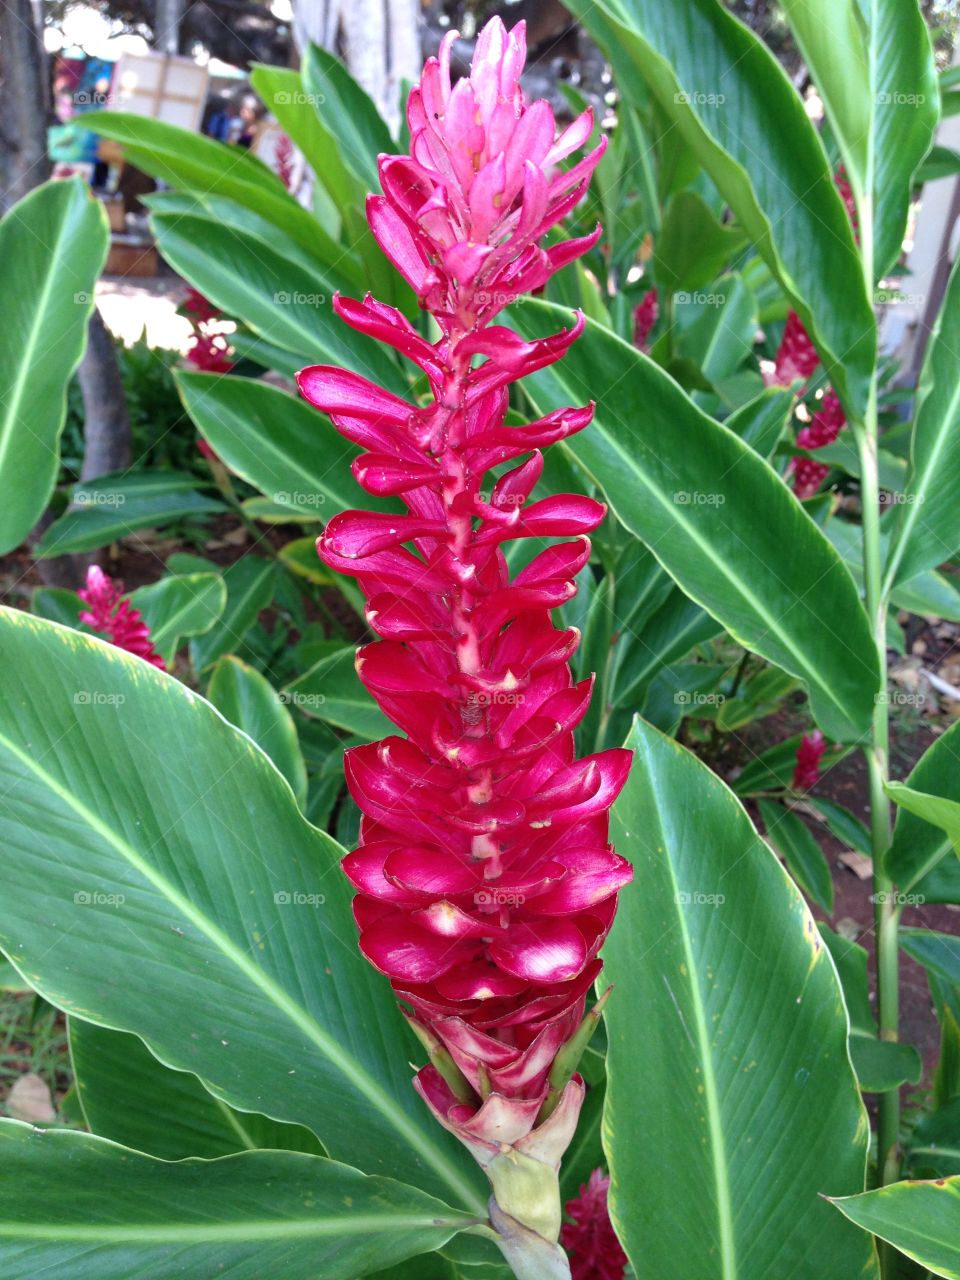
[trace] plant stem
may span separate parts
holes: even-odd
[[[886,626],[887,600],[883,590],[879,519],[878,438],[876,387],[873,383],[865,421],[858,432],[861,462],[864,580],[867,610],[870,618],[881,672],[880,690],[875,702],[870,743],[866,751],[870,792],[879,1038],[889,1041],[898,1041],[899,1005],[899,917],[892,882],[883,869],[883,860],[891,840],[890,803],[883,787],[889,776],[889,725],[887,697]],[[897,1180],[899,1173],[899,1140],[900,1106],[899,1089],[892,1089],[880,1095],[878,1134],[878,1181],[881,1186]],[[893,1276],[894,1253],[880,1241],[883,1277]]]

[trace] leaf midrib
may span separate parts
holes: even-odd
[[[39,343],[40,334],[44,326],[55,281],[61,248],[68,239],[67,223],[72,221],[72,210],[68,208],[67,215],[60,221],[57,239],[54,246],[50,247],[47,256],[47,271],[33,312],[33,316],[23,348],[11,398],[7,401],[0,430],[0,472],[5,471],[7,464],[7,456],[15,431],[20,405],[34,365],[33,355]]]
[[[349,1237],[371,1233],[449,1227],[452,1232],[463,1228],[464,1218],[443,1218],[427,1214],[391,1215],[357,1215],[346,1210],[331,1216],[305,1219],[255,1220],[234,1224],[218,1222],[207,1225],[169,1224],[120,1224],[106,1227],[93,1224],[60,1225],[45,1219],[34,1222],[0,1222],[0,1239],[27,1239],[37,1241],[72,1241],[107,1244],[135,1242],[143,1244],[223,1244],[319,1237]]]
[[[1,731],[0,742],[15,758],[88,826],[190,921],[248,981],[296,1026],[330,1063],[336,1066],[344,1077],[471,1208],[482,1209],[478,1196],[452,1165],[425,1138],[422,1132],[389,1097],[385,1097],[377,1083],[360,1063],[325,1032],[312,1016],[287,994],[278,983],[250,960],[218,925],[201,914],[190,900],[180,893],[127,842],[115,833],[80,801],[64,788],[35,760],[27,755]]]
[[[687,984],[693,1005],[694,1025],[701,1064],[713,1179],[716,1191],[716,1205],[722,1274],[723,1280],[738,1280],[740,1273],[737,1266],[734,1221],[726,1147],[720,1114],[719,1095],[713,1060],[709,1050],[710,1036],[700,991],[696,979],[698,968],[684,914],[680,909],[675,913],[681,934],[686,962]],[[663,822],[663,812],[657,806],[657,829],[662,847],[666,854],[664,860],[673,888],[673,899],[676,904],[681,896],[675,866],[670,851],[674,842],[669,838]]]

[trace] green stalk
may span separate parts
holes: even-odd
[[[879,519],[878,440],[876,387],[874,382],[865,420],[858,432],[861,467],[864,581],[867,611],[870,618],[881,672],[880,690],[874,708],[870,743],[866,750],[870,792],[879,1038],[896,1042],[899,1037],[899,914],[891,880],[883,870],[883,860],[891,840],[890,804],[884,788],[889,776],[889,722],[887,697],[886,626],[887,600],[883,590]],[[899,1179],[900,1090],[896,1088],[880,1095],[878,1131],[878,1180],[884,1186]],[[885,1278],[894,1275],[895,1251],[880,1241],[882,1273]]]

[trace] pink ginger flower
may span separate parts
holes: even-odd
[[[628,1259],[613,1228],[608,1209],[609,1177],[604,1176],[600,1169],[594,1169],[586,1184],[581,1185],[579,1197],[566,1202],[565,1213],[572,1220],[562,1226],[561,1240],[570,1257],[572,1280],[623,1280]]]
[[[293,143],[287,135],[283,134],[278,140],[275,150],[275,164],[277,173],[287,190],[291,190],[294,176],[294,163],[295,155]]]
[[[368,197],[368,218],[378,243],[438,322],[442,337],[432,345],[396,310],[373,299],[334,298],[335,312],[353,328],[393,346],[427,375],[432,399],[421,408],[345,369],[317,365],[299,373],[300,389],[363,453],[353,464],[358,483],[371,494],[401,496],[407,515],[347,511],[330,520],[317,546],[325,564],[359,579],[376,640],[357,653],[359,678],[402,733],[346,753],[347,783],[363,814],[359,848],[344,858],[344,871],[358,890],[355,909],[362,953],[388,977],[431,1057],[414,1082],[439,1121],[459,1137],[488,1171],[507,1148],[555,1169],[574,1131],[585,1088],[574,1067],[595,1014],[584,1017],[586,995],[602,967],[597,956],[632,868],[608,844],[608,810],[627,778],[631,753],[614,749],[576,760],[573,730],[587,711],[592,681],[573,684],[569,664],[580,633],[554,627],[550,611],[570,599],[606,508],[585,496],[561,495],[530,501],[544,462],[539,449],[588,426],[594,407],[561,409],[522,428],[505,426],[509,383],[560,359],[585,326],[582,314],[568,331],[531,341],[493,320],[507,304],[595,245],[601,232],[543,247],[542,238],[582,199],[604,144],[564,171],[556,166],[591,136],[589,110],[559,134],[547,102],[526,103],[519,81],[525,57],[524,23],[508,32],[496,17],[478,37],[470,77],[451,85],[449,33],[408,98],[411,155],[380,157],[383,194]],[[559,539],[511,577],[502,547],[515,538]],[[485,485],[486,472],[523,455],[526,460]]]
[[[186,358],[196,367],[204,372],[227,373],[233,369],[234,363],[230,358],[230,349],[226,337],[200,328],[190,338]]]
[[[195,325],[219,318],[222,313],[209,299],[194,287],[190,286],[181,305],[184,312],[186,312]]]
[[[810,423],[801,429],[797,436],[797,446],[810,451],[820,449],[834,442],[846,422],[845,414],[836,393],[829,389],[824,395]],[[802,499],[811,497],[819,488],[829,471],[829,467],[808,458],[796,458],[792,464],[793,488],[798,497]]]
[[[775,369],[771,379],[772,385],[787,386],[797,379],[806,382],[816,370],[819,364],[819,356],[800,318],[795,311],[789,310],[780,345],[775,358]]]
[[[634,344],[638,349],[646,350],[647,341],[659,318],[659,300],[658,289],[654,287],[646,292],[639,303],[634,309],[633,317],[634,323]]]
[[[86,587],[76,593],[89,608],[79,614],[80,620],[108,638],[112,644],[143,659],[162,670],[166,670],[163,660],[153,647],[149,630],[141,615],[122,594],[122,585],[114,582],[95,564],[88,569]]]
[[[821,731],[817,729],[803,736],[796,750],[796,763],[791,785],[794,790],[809,790],[818,782],[820,775],[820,764],[826,749],[826,742]]]

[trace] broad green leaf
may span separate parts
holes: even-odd
[[[891,845],[884,859],[884,869],[903,892],[909,892],[948,855],[954,856],[951,835],[940,824],[941,818],[952,817],[954,811],[960,808],[960,723],[955,723],[927,749],[908,777],[906,786],[901,791],[912,793],[940,800],[941,805],[952,806],[945,812],[939,809],[935,818],[918,813],[911,804],[901,804],[896,794],[892,795],[899,806]]]
[[[588,322],[586,332],[560,364],[532,375],[524,384],[539,412],[596,399],[598,409],[592,426],[570,439],[569,447],[582,469],[600,486],[620,521],[645,542],[686,594],[721,623],[742,646],[763,656],[806,682],[818,723],[832,740],[854,739],[867,729],[879,676],[867,619],[853,581],[836,552],[773,470],[732,432],[701,412],[660,368],[615,335]],[[518,309],[525,331],[559,328],[566,316],[546,303],[529,302]]]
[[[319,558],[317,550],[316,539],[309,536],[292,540],[284,545],[278,553],[281,561],[291,572],[318,585],[340,587],[342,579],[327,568]]]
[[[402,1175],[472,1207],[478,1204],[476,1176],[454,1141],[435,1124],[410,1086],[411,1042],[388,985],[359,955],[339,846],[300,817],[288,785],[262,751],[193,692],[139,659],[87,636],[5,609],[0,624],[5,663],[0,674],[0,778],[6,799],[0,815],[0,835],[10,861],[0,905],[0,945],[31,985],[60,1009],[89,1021],[137,1034],[162,1062],[198,1075],[209,1091],[233,1107],[312,1128],[333,1157],[345,1156],[367,1171]]]
[[[960,1177],[930,1181],[901,1182],[859,1195],[832,1199],[832,1203],[852,1222],[888,1242],[935,1275],[954,1280],[960,1280]]]
[[[257,239],[284,259],[295,264],[312,278],[320,269],[328,280],[338,280],[346,287],[351,287],[351,276],[345,272],[339,276],[337,269],[318,262],[316,256],[305,249],[289,236],[280,231],[274,223],[254,210],[226,197],[204,193],[162,191],[148,195],[142,200],[154,215],[173,215],[200,218],[211,223],[222,232],[225,226],[231,233],[242,231]]]
[[[718,0],[675,0],[667,6],[656,0],[574,0],[569,6],[610,57],[618,85],[631,98],[636,83],[644,83],[685,145],[693,152],[786,292],[820,351],[834,386],[855,415],[864,412],[875,358],[876,336],[871,303],[849,221],[834,183],[824,148],[800,98],[770,50]]]
[[[691,310],[696,316],[677,340],[680,353],[693,360],[713,388],[713,392],[694,391],[693,398],[698,405],[709,409],[719,404],[729,407],[730,403],[725,387],[752,354],[757,325],[755,299],[740,275],[732,274],[721,277],[704,294],[676,294],[677,301],[684,303],[677,311]]]
[[[378,739],[396,731],[361,683],[355,669],[356,647],[348,645],[322,659],[301,677],[286,686],[283,693],[289,704],[296,706],[309,715],[319,718],[367,741]]]
[[[934,1174],[939,1177],[960,1175],[960,1097],[955,1096],[939,1110],[922,1117],[910,1136],[907,1157],[908,1166],[913,1176],[930,1176]],[[951,1012],[947,1010],[955,1029],[957,1024]]]
[[[300,806],[305,804],[307,789],[307,774],[294,723],[285,703],[287,699],[273,688],[263,675],[234,656],[228,655],[219,659],[213,669],[207,691],[208,698],[226,719],[249,735],[271,759],[289,783]]]
[[[885,784],[885,789],[898,808],[904,809],[929,824],[937,827],[946,833],[956,852],[960,855],[960,802],[921,792],[899,783],[892,782]]]
[[[933,1084],[932,1105],[939,1110],[960,1096],[960,1024],[949,1006],[938,1009],[941,1033],[940,1048]],[[960,1173],[960,1127],[957,1128],[958,1167],[950,1171]],[[960,1109],[956,1114],[960,1120]]]
[[[131,604],[140,611],[150,630],[153,645],[167,664],[171,663],[183,639],[208,632],[223,614],[227,596],[225,584],[220,574],[199,573],[168,576],[153,584],[138,589],[130,595]]]
[[[881,1040],[875,1035],[867,1035],[851,1032],[850,1041],[851,1058],[861,1088],[864,1092],[881,1093],[897,1088],[906,1083],[919,1084],[923,1065],[918,1051],[913,1045]]]
[[[125,155],[142,170],[174,187],[197,197],[220,196],[232,200],[267,220],[298,243],[322,267],[362,285],[362,274],[349,252],[326,234],[319,222],[288,193],[279,177],[246,148],[227,145],[176,126],[130,113],[111,111],[84,116],[84,126],[123,145]],[[235,239],[230,226],[220,226],[220,244],[225,250]]]
[[[955,347],[960,321],[960,262],[954,268],[940,313],[927,345],[916,401],[910,460],[903,505],[899,509],[888,562],[887,575],[890,583],[903,583],[951,558],[960,547],[960,381],[957,377]]]
[[[870,241],[875,280],[884,276],[899,255],[905,233],[913,177],[932,143],[938,119],[939,96],[933,52],[926,24],[916,0],[784,0],[785,13],[826,109],[828,120],[841,152],[847,177],[856,196],[862,239],[864,224],[873,225]]]
[[[604,1145],[611,1169],[611,1216],[639,1275],[663,1280],[760,1280],[813,1280],[828,1276],[877,1277],[870,1238],[834,1222],[821,1194],[847,1194],[863,1187],[869,1129],[847,1053],[847,1022],[836,973],[803,899],[727,787],[689,752],[638,720],[627,743],[637,752],[630,779],[612,811],[612,840],[621,854],[631,857],[637,879],[621,893],[620,912],[604,950],[605,975],[616,989],[604,1013],[608,1036]]]
[[[920,1079],[922,1064],[917,1050],[911,1045],[880,1040],[871,1004],[867,966],[867,952],[862,946],[839,935],[821,922],[819,930],[836,966],[850,1022],[849,1043],[851,1058],[861,1089],[866,1092],[886,1092],[908,1081],[915,1083]]]
[[[332,313],[332,298],[336,285],[318,269],[312,275],[247,231],[232,230],[227,239],[222,227],[208,219],[191,215],[155,214],[152,221],[160,250],[173,267],[222,309],[246,323],[269,343],[292,351],[306,363],[326,362],[346,367],[402,394],[407,387],[396,363],[384,349],[365,336],[352,331]]]
[[[364,190],[349,169],[346,157],[349,153],[342,150],[320,117],[320,112],[326,104],[316,101],[318,95],[307,91],[300,73],[288,68],[258,64],[251,69],[251,85],[276,117],[286,133],[299,148],[316,176],[334,200],[342,216],[348,212],[351,204],[362,203]]]
[[[691,649],[714,638],[723,629],[716,621],[678,588],[673,587],[648,621],[635,632],[626,646],[616,669],[613,698],[614,704],[633,712],[641,708],[652,681],[660,675],[673,663],[687,655]]]
[[[255,486],[274,503],[312,519],[327,519],[362,500],[365,508],[394,509],[361,495],[350,466],[359,451],[336,432],[327,417],[303,400],[258,380],[182,371],[175,378],[186,409],[204,437],[233,471]]]
[[[960,171],[960,151],[944,146],[935,144],[931,149],[916,175],[916,181],[919,186],[957,175]]]
[[[926,929],[905,928],[900,931],[900,940],[903,950],[927,971],[951,986],[960,986],[960,941],[953,935]]]
[[[852,849],[871,856],[872,852],[871,834],[865,825],[858,817],[843,806],[820,796],[808,793],[805,799],[816,811],[834,836]]]
[[[922,616],[934,616],[951,620],[960,620],[960,592],[951,580],[939,573],[928,569],[893,587],[890,598],[894,606]],[[854,579],[859,585],[862,581],[862,527],[840,519],[831,519],[826,526],[826,534],[844,560]],[[881,553],[885,555],[888,544],[890,526],[884,520],[881,530]]]
[[[256,621],[260,613],[271,604],[276,589],[278,574],[276,562],[253,555],[247,555],[224,570],[223,578],[227,591],[227,601],[222,617],[206,635],[194,639],[191,644],[191,659],[197,672],[203,671],[220,656],[233,650],[241,645],[246,634]]]
[[[762,458],[770,459],[786,429],[795,400],[793,393],[789,388],[772,387],[765,389],[755,398],[739,408],[725,420],[725,425],[755,450]]]
[[[311,1155],[280,1151],[247,1152],[214,1160],[161,1161],[90,1135],[64,1130],[40,1130],[6,1119],[0,1122],[0,1147],[7,1186],[0,1211],[0,1268],[6,1280],[34,1280],[40,1274],[68,1276],[73,1280],[163,1280],[174,1273],[195,1278],[229,1273],[231,1280],[259,1280],[268,1274],[290,1280],[343,1280],[437,1247],[475,1220],[404,1183],[364,1175],[352,1167]]]
[[[743,245],[745,237],[739,229],[721,223],[706,203],[695,191],[687,190],[675,194],[667,207],[661,231],[655,242],[652,264],[655,276],[666,293],[695,290],[714,280],[737,250]]]
[[[814,836],[796,813],[775,802],[761,798],[757,803],[768,840],[783,858],[791,874],[806,894],[829,914],[833,911],[834,890],[829,864]]]
[[[388,129],[369,96],[349,74],[341,61],[333,54],[311,43],[305,54],[302,74],[304,86],[313,98],[322,122],[337,139],[341,156],[367,191],[380,191],[377,157],[380,153],[392,153],[395,148]]]
[[[66,588],[41,587],[34,590],[31,599],[31,611],[40,617],[69,626],[77,628],[82,626],[79,617],[85,606],[76,593]]]
[[[69,1019],[70,1058],[83,1118],[92,1133],[140,1152],[166,1160],[180,1160],[195,1156],[209,1159],[245,1150],[265,1149],[305,1151],[320,1155],[325,1154],[315,1135],[303,1127],[279,1123],[259,1114],[237,1111],[209,1093],[192,1073],[170,1070],[154,1057],[137,1036],[94,1025],[73,1017]]]
[[[116,474],[73,486],[71,507],[47,529],[38,547],[38,556],[45,557],[95,550],[141,529],[162,526],[184,518],[201,518],[226,511],[224,503],[201,492],[201,482],[195,477],[183,473],[152,470]]]
[[[43,184],[12,207],[0,222],[0,285],[4,299],[6,336],[0,347],[0,485],[5,496],[0,511],[0,554],[15,549],[39,520],[54,488],[59,464],[59,441],[65,419],[67,386],[85,348],[87,324],[95,305],[94,288],[105,260],[110,239],[103,208],[79,178]]]

